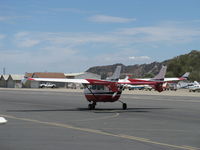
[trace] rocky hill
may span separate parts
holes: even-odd
[[[200,51],[196,50],[194,50],[189,53],[184,55],[181,55],[168,60],[166,60],[162,62],[155,62],[148,64],[134,65],[126,66],[122,64],[117,64],[105,66],[98,66],[92,67],[87,70],[87,72],[95,73],[101,75],[102,77],[102,79],[104,79],[112,74],[115,69],[117,65],[121,65],[122,67],[121,79],[127,75],[130,75],[135,78],[138,77],[152,77],[156,74],[158,73],[161,68],[162,65],[167,65],[168,67],[166,77],[178,77],[182,75],[186,72],[191,72],[190,78],[193,82],[195,80],[200,81]]]

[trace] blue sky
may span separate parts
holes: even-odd
[[[19,73],[44,71],[53,72],[81,72],[86,70],[90,67],[98,65],[109,65],[117,63],[121,63],[128,65],[147,63],[169,59],[178,55],[187,53],[192,50],[200,50],[200,0],[118,0],[42,0],[0,0],[0,71],[2,74],[4,66],[7,73]]]

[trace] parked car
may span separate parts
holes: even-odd
[[[39,87],[42,88],[56,88],[56,85],[52,83],[41,83]]]

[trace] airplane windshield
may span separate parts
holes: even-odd
[[[104,85],[89,85],[88,88],[92,90],[104,90],[105,89]]]

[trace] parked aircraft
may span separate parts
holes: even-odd
[[[119,79],[120,84],[121,82],[122,84],[123,82],[128,84],[124,84],[125,87],[133,84],[130,83],[136,83],[133,85],[149,85],[155,89],[156,90],[160,92],[163,91],[163,84],[164,82],[165,84],[164,79],[166,72],[167,67],[166,66],[162,66],[161,70],[160,71],[154,78],[142,79],[130,79],[128,75],[125,79]],[[162,82],[162,84],[151,84],[153,85],[147,84],[149,82]],[[143,82],[145,84],[142,84]],[[140,82],[141,84],[139,84]]]
[[[165,83],[166,82],[177,82],[185,80],[188,80],[188,78],[190,74],[190,72],[187,72],[180,77],[164,78]]]
[[[169,82],[167,83],[172,82],[177,82],[185,80],[189,79],[188,78],[190,73],[188,72],[187,72],[183,75],[180,77],[164,78],[166,77],[162,78],[165,73],[166,75],[167,66],[162,66],[162,67],[158,75],[157,75],[153,78],[142,78],[128,79],[131,80],[133,82],[138,82],[142,81],[140,82],[147,81],[160,81]]]
[[[119,79],[121,70],[121,66],[117,66],[116,70],[115,71],[111,77],[107,78],[107,80],[87,79],[68,79],[48,78],[27,78],[29,79],[27,80],[37,81],[56,82],[75,83],[79,83],[83,85],[84,87],[84,92],[86,99],[90,102],[88,106],[88,107],[90,110],[95,109],[96,104],[99,102],[113,102],[118,101],[122,103],[122,107],[123,109],[127,109],[127,104],[119,100],[120,97],[122,93],[123,87],[123,85],[127,84],[134,85],[149,85],[154,86],[154,89],[160,92],[163,90],[162,87],[163,81],[139,81],[141,82],[133,81],[129,80],[131,79],[120,81]],[[22,82],[25,82],[27,79],[26,79]],[[162,78],[164,78],[164,73]]]
[[[147,90],[151,91],[152,89],[152,87],[148,85],[125,85],[125,88],[131,90]]]
[[[200,91],[200,84],[196,81],[194,81],[193,85],[189,86],[188,87],[190,92],[193,92]]]

